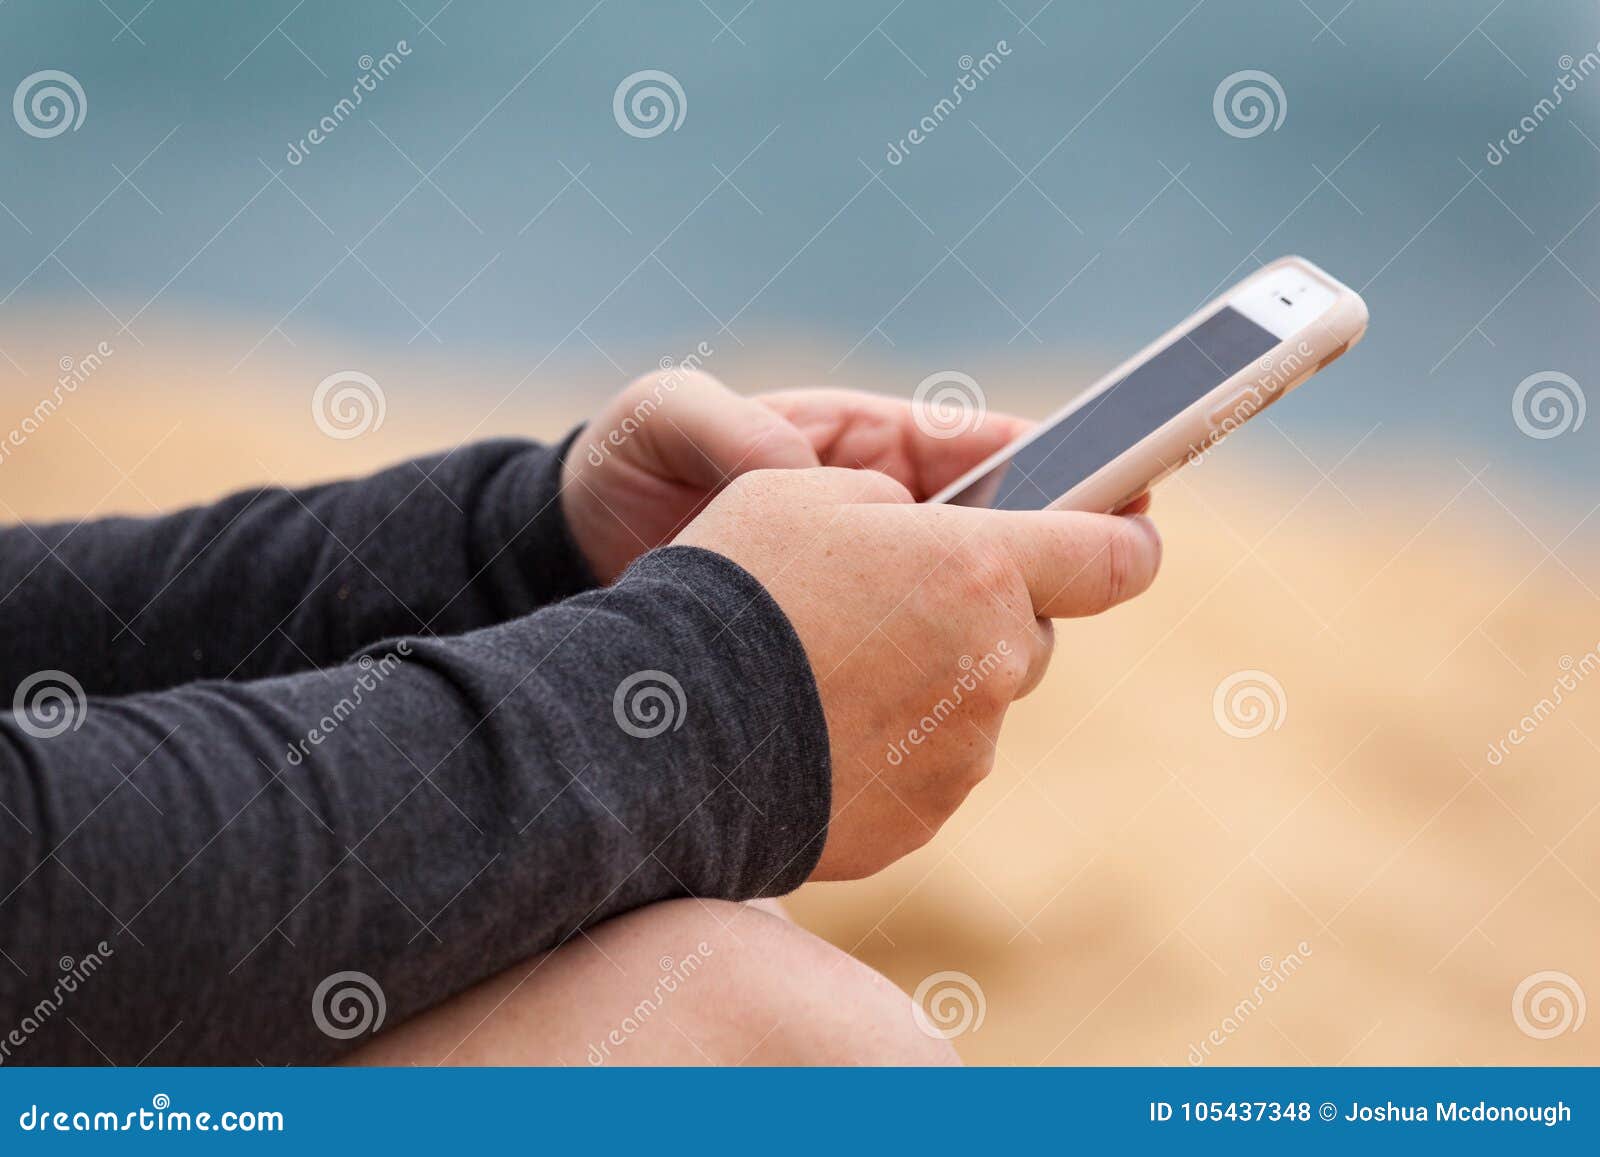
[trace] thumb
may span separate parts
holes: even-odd
[[[654,420],[640,423],[640,432],[665,476],[714,491],[733,477],[758,469],[802,469],[819,466],[818,454],[807,437],[789,421],[760,403],[737,394],[707,372],[676,372],[640,379],[623,397],[637,397],[635,406],[654,402],[659,410]]]
[[[968,518],[972,533],[988,537],[1010,555],[1027,585],[1036,615],[1041,618],[1068,618],[1097,614],[1148,589],[1159,569],[1162,551],[1160,537],[1153,522],[1144,514],[1129,517],[1064,511],[1004,511],[974,510]]]

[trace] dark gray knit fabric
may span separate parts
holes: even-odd
[[[293,491],[259,490],[163,517],[0,529],[0,690],[12,711],[0,719],[0,1063],[299,1063],[327,1061],[370,1037],[344,1038],[335,998],[352,984],[380,991],[389,1027],[594,923],[649,902],[682,895],[736,899],[783,894],[803,882],[819,857],[829,812],[829,754],[823,713],[804,650],[780,608],[747,572],[711,551],[674,547],[649,552],[612,587],[597,590],[574,547],[557,501],[561,449],[498,441],[403,465],[362,480]]]

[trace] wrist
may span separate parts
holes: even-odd
[[[489,484],[483,506],[488,515],[469,543],[471,571],[491,587],[505,618],[516,617],[601,585],[578,540],[560,496],[566,483],[565,460],[581,431],[575,430],[555,446],[528,444],[507,462]]]
[[[708,768],[711,787],[697,806],[709,816],[709,828],[733,836],[713,874],[718,878],[716,895],[733,900],[787,894],[811,876],[824,849],[832,803],[832,765],[827,721],[810,660],[785,611],[750,572],[721,553],[697,547],[671,545],[644,554],[606,594],[607,602],[630,604],[636,599],[658,633],[662,653],[677,656],[676,673],[686,686],[695,734],[682,736],[697,752],[694,762]]]

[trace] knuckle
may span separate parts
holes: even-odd
[[[958,544],[951,552],[949,563],[958,576],[957,588],[962,598],[990,600],[1007,597],[1014,589],[1018,581],[1018,575],[1012,560],[1000,549],[993,544],[969,541]]]
[[[742,506],[754,506],[763,505],[771,499],[781,481],[782,471],[768,470],[753,470],[737,476],[728,482],[719,495],[719,500]]]
[[[1105,542],[1102,567],[1106,606],[1115,605],[1139,594],[1149,585],[1159,564],[1159,542],[1153,557],[1141,531],[1124,519],[1119,518]]]
[[[1004,640],[993,645],[980,656],[974,656],[972,672],[977,682],[973,696],[979,706],[989,714],[1001,712],[1014,700],[1029,678],[1031,666],[1025,650]]]
[[[1003,656],[997,675],[1003,682],[1003,688],[1007,693],[1006,698],[1008,702],[1027,682],[1033,669],[1025,648],[1011,645]]]
[[[995,756],[993,748],[979,738],[977,747],[965,762],[958,793],[954,802],[955,806],[959,806],[970,792],[988,778],[995,765]]]
[[[913,502],[913,496],[907,487],[886,473],[872,470],[862,470],[857,472],[864,489],[863,500],[871,502],[905,504]]]
[[[640,376],[629,382],[619,396],[619,404],[626,409],[635,410],[642,406],[657,408],[663,405],[671,393],[670,384],[666,374],[659,372],[652,372]]]
[[[1135,555],[1125,532],[1119,527],[1107,538],[1103,553],[1102,575],[1104,600],[1107,605],[1115,605],[1133,594],[1134,582]]]

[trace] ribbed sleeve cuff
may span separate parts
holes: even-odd
[[[694,655],[695,682],[712,700],[698,716],[710,728],[696,743],[710,763],[707,782],[715,787],[682,833],[685,843],[718,849],[721,862],[711,866],[710,893],[734,900],[783,895],[797,888],[814,870],[825,842],[831,805],[831,767],[827,725],[816,681],[802,643],[783,610],[754,576],[724,556],[698,547],[670,546],[646,553],[619,580],[619,588],[657,588],[663,613],[692,615],[697,623],[694,639],[683,638],[683,656]]]
[[[560,497],[564,457],[581,432],[580,426],[554,447],[527,442],[496,472],[483,499],[484,531],[474,538],[479,557],[473,569],[482,571],[504,618],[515,617],[601,585],[585,561],[568,523]]]

